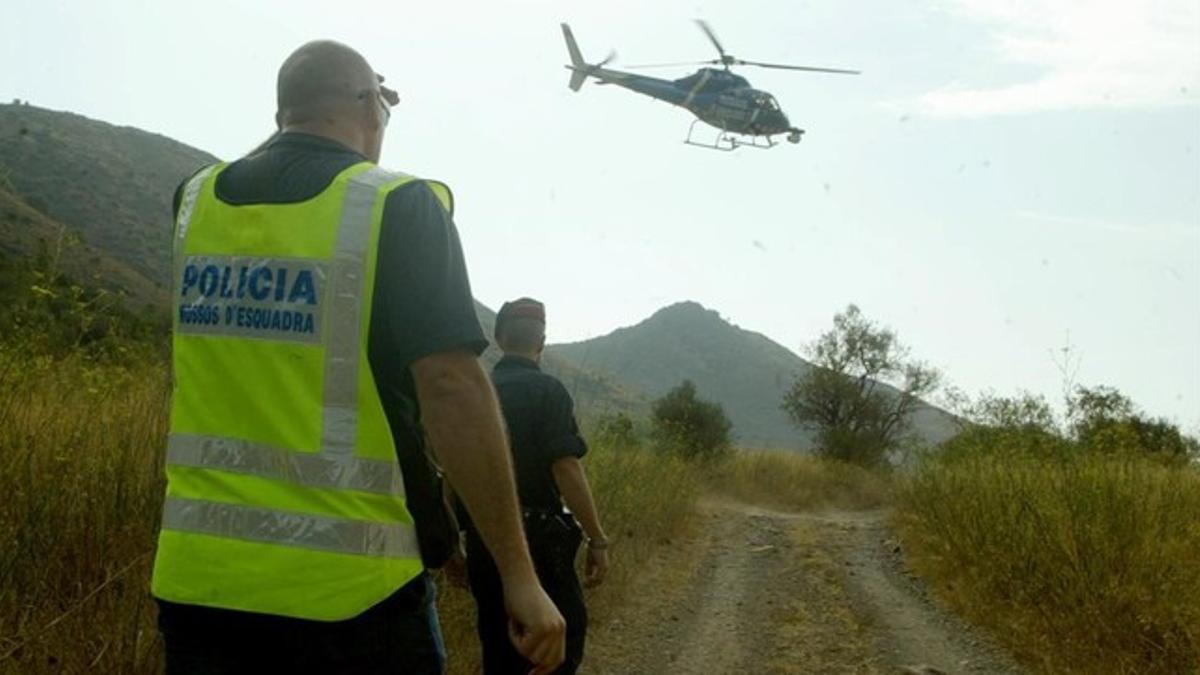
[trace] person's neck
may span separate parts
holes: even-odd
[[[536,364],[540,364],[541,356],[541,352],[531,352],[507,351],[503,353],[507,357],[516,357],[525,359],[533,362]]]
[[[315,136],[334,141],[365,156],[366,154],[363,150],[364,142],[361,133],[351,129],[323,122],[289,124],[280,129],[281,133],[295,132]]]

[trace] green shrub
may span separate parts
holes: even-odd
[[[1111,455],[1082,451],[1048,455],[989,446],[990,436],[980,435],[957,440],[958,452],[927,460],[901,484],[897,520],[911,562],[959,612],[990,630],[1018,656],[1040,673],[1186,673],[1200,665],[1200,473],[1183,465],[1170,466],[1133,454]],[[1007,441],[1020,440],[1014,431]]]
[[[731,435],[732,424],[719,404],[699,398],[695,384],[688,379],[653,403],[651,422],[653,439],[660,448],[675,452],[691,459],[713,459],[727,454],[732,450]]]

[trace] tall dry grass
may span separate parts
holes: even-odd
[[[1200,669],[1200,474],[1192,467],[1167,465],[1141,457],[1070,454],[1053,459],[983,451],[925,463],[900,489],[897,519],[911,562],[955,609],[986,628],[1034,670],[1047,673],[1189,673]]]
[[[738,451],[725,461],[709,465],[705,473],[706,483],[711,491],[746,502],[786,510],[798,510],[820,508],[865,509],[881,508],[889,502],[892,490],[891,475],[881,470],[864,468],[850,463],[786,451]]]
[[[57,359],[36,358],[0,348],[0,530],[0,673],[156,672],[160,659],[147,582],[163,488],[160,465],[165,440],[168,385],[162,368],[99,367],[82,356]]]
[[[163,664],[148,583],[163,491],[161,464],[167,426],[169,384],[162,358],[148,358],[144,367],[99,366],[82,357],[34,358],[0,347],[0,634],[0,673],[159,673]],[[606,526],[613,540],[613,568],[608,582],[588,595],[592,612],[600,618],[617,606],[638,563],[685,525],[701,485],[696,469],[678,458],[635,448],[619,448],[601,444],[587,457],[586,466]],[[454,672],[471,672],[478,661],[473,609],[468,593],[443,586],[440,610]]]

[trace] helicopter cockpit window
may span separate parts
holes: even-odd
[[[780,111],[780,106],[774,97],[768,94],[760,94],[754,98],[755,106],[762,109],[773,111]]]

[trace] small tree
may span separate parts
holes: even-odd
[[[931,367],[911,359],[907,349],[899,343],[894,332],[869,321],[856,306],[852,305],[835,316],[833,328],[821,336],[810,350],[815,367],[799,377],[784,396],[781,407],[798,427],[817,430],[818,452],[824,455],[865,465],[884,464],[889,452],[897,448],[910,424],[910,415],[922,405],[921,399],[934,392],[940,381],[940,374]],[[882,385],[886,380],[898,385],[895,390]]]
[[[1150,418],[1139,411],[1130,399],[1115,388],[1103,386],[1091,387],[1077,387],[1067,402],[1071,429],[1079,446],[1092,451],[1111,453],[1131,451],[1150,454],[1167,459],[1181,460],[1197,456],[1200,452],[1196,439],[1191,438],[1182,433],[1178,426],[1167,420]]]
[[[952,454],[985,451],[1045,457],[1066,455],[1073,446],[1061,431],[1061,426],[1055,412],[1044,397],[1028,392],[1021,392],[1015,396],[1005,397],[987,393],[973,401],[963,395],[958,404],[952,408],[958,416],[960,432],[940,445],[943,452]]]
[[[600,443],[616,449],[625,449],[640,446],[640,440],[633,419],[625,412],[619,411],[617,412],[604,414],[598,417],[594,424],[593,438]]]
[[[715,458],[730,451],[732,447],[731,434],[732,424],[719,404],[704,400],[698,397],[695,384],[689,380],[685,381],[652,404],[652,437],[658,446],[678,452],[691,459]]]

